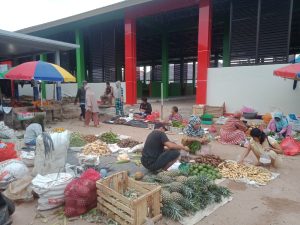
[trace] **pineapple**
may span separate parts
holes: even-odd
[[[179,204],[173,202],[169,202],[171,203],[165,204],[162,208],[162,214],[167,217],[173,220],[177,221],[181,220],[184,215],[185,217],[185,213],[183,209]]]
[[[181,175],[181,172],[178,170],[172,170],[168,171],[165,171],[166,174],[171,177],[176,177]]]
[[[177,192],[172,192],[171,195],[172,201],[176,203],[180,204],[180,201],[181,203],[184,199],[184,197],[182,196],[183,195]]]
[[[164,184],[170,183],[174,180],[170,177],[162,174],[159,174],[156,179],[157,180],[160,182]]]
[[[176,181],[183,184],[187,181],[188,178],[184,176],[178,176],[177,178],[176,176]]]
[[[184,188],[184,184],[177,182],[172,182],[171,184],[170,182],[169,188],[171,192],[181,192]]]
[[[155,183],[155,179],[151,176],[148,175],[144,176],[144,177],[142,181],[144,182],[151,183]]]
[[[194,194],[194,190],[187,186],[185,186],[182,190],[181,192],[185,198],[190,199],[192,199]]]
[[[161,193],[162,201],[163,204],[168,204],[172,202],[172,197],[169,191],[163,189]]]

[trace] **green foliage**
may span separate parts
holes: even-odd
[[[172,122],[172,126],[175,127],[180,128],[184,128],[184,124],[183,126],[182,122],[175,120],[173,121]]]
[[[188,145],[188,146],[190,150],[191,153],[194,154],[198,151],[201,150],[202,145],[201,144],[199,141],[194,141],[192,142]]]
[[[110,132],[103,133],[100,137],[100,140],[108,144],[114,144],[119,142],[118,135],[110,131]]]

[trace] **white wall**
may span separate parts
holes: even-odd
[[[210,105],[220,105],[225,101],[227,112],[233,112],[242,108],[242,106],[249,106],[254,108],[260,113],[270,112],[276,109],[280,110],[285,113],[292,112],[300,114],[300,86],[294,90],[292,89],[293,81],[274,76],[273,71],[278,68],[285,66],[281,64],[279,65],[244,66],[240,67],[209,68],[208,73],[208,84],[207,103]]]
[[[65,96],[72,96],[72,97],[76,96],[77,90],[77,83],[64,83],[60,86],[62,86],[62,95]],[[97,99],[100,99],[100,96],[103,95],[106,85],[105,83],[89,83],[89,84],[94,91]],[[19,94],[20,96],[24,95],[33,96],[33,90],[31,86],[29,85],[24,85],[24,87],[22,89],[19,85]],[[48,84],[46,85],[47,91],[47,99],[53,99],[53,86],[52,84]],[[124,98],[126,101],[125,81],[124,83],[123,81],[122,86],[124,90]],[[111,83],[111,86],[115,88],[115,83]]]

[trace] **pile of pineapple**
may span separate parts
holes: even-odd
[[[161,172],[156,175],[149,175],[144,177],[143,181],[150,183],[159,183],[162,187],[162,200],[163,206],[162,211],[163,215],[176,221],[181,220],[183,216],[188,216],[198,211],[206,208],[209,204],[216,203],[220,203],[222,200],[222,198],[226,198],[230,196],[231,192],[225,187],[219,186],[213,183],[208,177],[203,175],[199,176],[186,176],[178,170],[167,171]]]

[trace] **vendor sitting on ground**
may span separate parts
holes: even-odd
[[[267,155],[271,160],[271,165],[275,167],[278,167],[279,163],[278,161],[279,159],[277,154],[282,154],[283,152],[280,146],[277,141],[273,138],[272,137],[268,137],[264,132],[257,128],[255,128],[251,130],[250,134],[252,138],[250,141],[250,145],[248,147],[246,151],[241,158],[240,162],[238,163],[243,163],[244,160],[252,150],[258,161],[257,165],[259,165],[260,157],[264,155]]]
[[[111,87],[109,82],[106,82],[106,88],[104,93],[105,94],[101,96],[101,101],[105,106],[105,104],[112,105],[112,100],[114,96],[113,92],[113,88]]]
[[[172,109],[171,113],[168,118],[169,122],[178,121],[178,122],[182,122],[183,118],[182,120],[182,116],[178,113],[178,108],[177,106],[173,106]]]
[[[203,137],[203,136],[205,133],[203,129],[201,127],[201,120],[199,116],[193,115],[190,118],[188,125],[185,127],[183,132],[188,136],[193,137]]]
[[[39,123],[28,123],[25,131],[24,137],[24,141],[25,145],[30,146],[34,146],[36,145],[36,141],[37,137],[44,131],[43,125],[42,127]]]
[[[274,132],[284,137],[289,136],[291,136],[292,132],[292,128],[291,125],[289,125],[287,118],[280,112],[276,112],[274,115],[274,117],[270,122],[268,126],[268,130],[272,132]]]
[[[143,166],[149,170],[154,172],[161,170],[167,170],[171,166],[179,159],[180,155],[180,150],[189,151],[188,147],[181,145],[176,144],[170,141],[165,133],[166,129],[162,123],[160,123],[155,125],[155,130],[150,133],[147,138],[143,149],[141,161]]]
[[[141,116],[143,118],[144,118],[148,115],[151,115],[152,111],[152,107],[150,103],[147,102],[147,98],[146,97],[142,97],[142,104],[141,102],[139,110],[141,112],[137,113],[134,114]]]
[[[240,145],[244,145],[246,138],[245,132],[248,130],[247,126],[240,120],[241,116],[241,113],[237,112],[237,113],[230,117],[222,127],[220,131],[220,143],[225,144]]]

